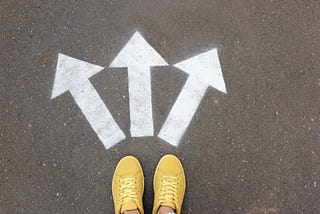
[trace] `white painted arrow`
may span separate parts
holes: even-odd
[[[131,136],[135,137],[150,136],[154,135],[152,108],[150,66],[164,66],[168,65],[164,59],[156,52],[138,32],[136,32],[112,62],[109,67],[128,67],[128,73],[129,101],[130,109],[130,128]]]
[[[209,51],[186,60],[176,64],[174,66],[189,74],[189,76],[176,101],[169,114],[163,126],[160,131],[158,136],[162,139],[175,146],[178,146],[180,140],[185,132],[204,96],[209,86],[211,86],[222,92],[226,93],[226,89],[219,61],[218,54],[216,48]]]
[[[106,150],[125,138],[126,137],[113,118],[110,112],[101,99],[99,95],[89,80],[89,78],[104,69],[103,67],[85,62],[59,53],[53,89],[51,99],[52,99],[68,91],[70,91],[75,101],[98,136],[104,145]]]

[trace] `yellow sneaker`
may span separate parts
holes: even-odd
[[[126,156],[120,160],[116,168],[113,176],[112,185],[112,193],[114,202],[115,214],[121,214],[126,211],[133,210],[139,210],[140,214],[144,214],[142,198],[143,193],[144,189],[144,179],[143,172],[141,166],[139,162],[135,157],[131,156]]]
[[[186,184],[184,171],[181,163],[178,158],[172,155],[166,155],[159,161],[154,177],[154,202],[152,214],[156,214],[161,206],[167,206],[172,208],[177,214],[181,214],[181,208],[185,192]]]

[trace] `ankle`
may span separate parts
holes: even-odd
[[[157,214],[164,214],[175,213],[175,212],[171,207],[165,206],[160,206],[159,210],[158,210]]]
[[[137,210],[134,210],[130,211],[126,211],[122,214],[139,214],[141,213]]]

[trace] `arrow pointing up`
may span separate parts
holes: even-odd
[[[213,87],[226,94],[226,88],[221,69],[217,51],[215,48],[209,51],[186,60],[176,64],[174,66],[189,74],[189,76],[176,101],[169,114],[163,126],[160,131],[158,136],[172,145],[177,146],[192,119],[202,100],[209,86]]]
[[[107,149],[114,145],[125,138],[125,136],[113,118],[110,112],[101,99],[99,95],[89,80],[89,78],[104,69],[103,67],[85,62],[59,53],[53,89],[51,99],[52,99],[68,91],[70,91],[77,104],[105,147]]]
[[[150,66],[164,66],[168,65],[164,59],[154,50],[140,34],[139,32],[136,32],[112,62],[110,67],[128,67],[128,78],[130,113],[130,129],[132,137],[153,136],[154,134],[152,108],[151,87]]]

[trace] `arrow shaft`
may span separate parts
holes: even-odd
[[[106,149],[107,149],[114,145],[125,138],[124,134],[115,121],[110,112],[106,106],[101,99],[99,95],[95,89],[92,85],[89,80],[87,80],[77,86],[77,87],[70,89],[70,91],[75,101],[90,124],[100,139],[103,143]]]
[[[196,78],[190,76],[181,91],[165,122],[159,133],[159,137],[173,145],[176,146],[178,145],[180,140],[185,132],[192,119],[202,100],[207,90],[208,86]]]
[[[136,137],[149,136],[153,136],[154,134],[153,120],[152,109],[151,86],[150,67],[134,66],[129,66],[128,69],[128,79],[129,83],[128,84],[129,89],[130,121],[130,128],[131,136]]]

